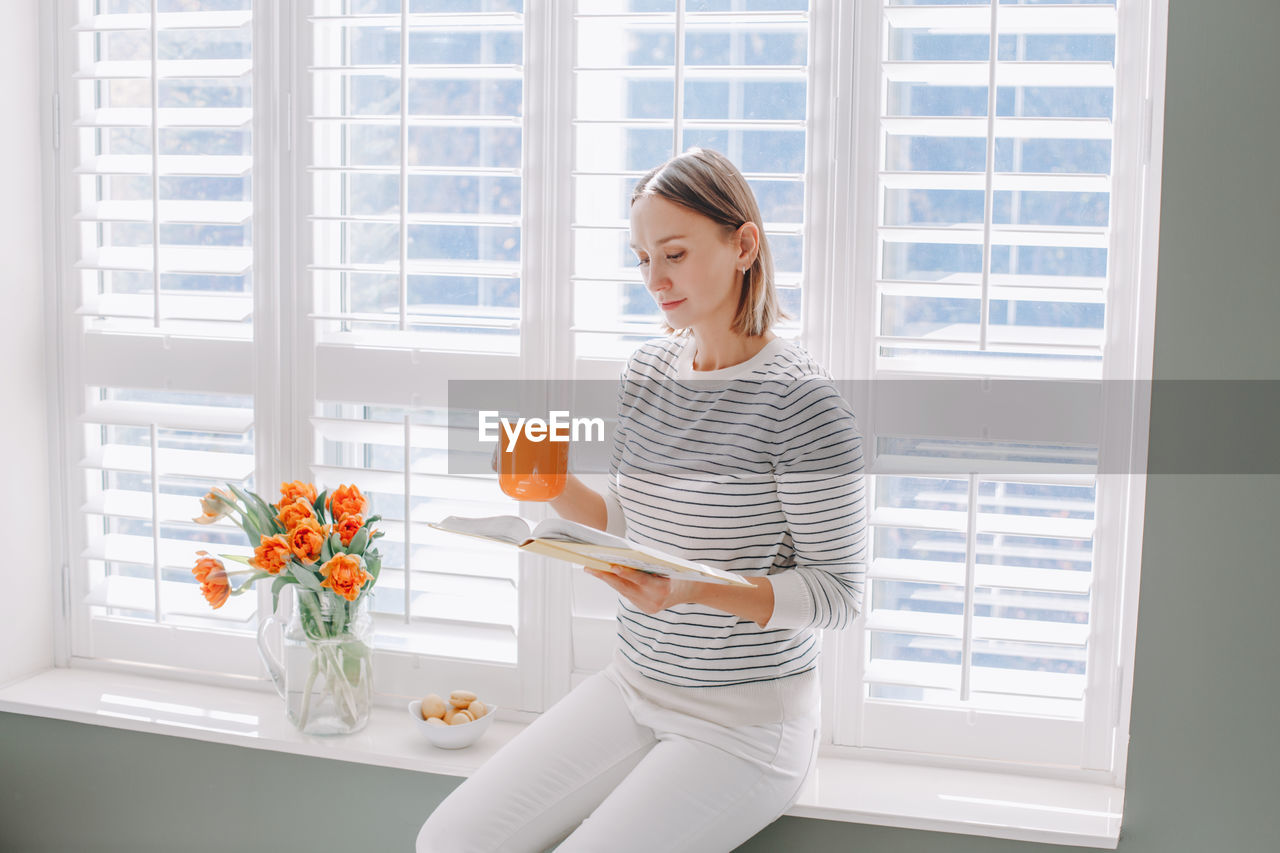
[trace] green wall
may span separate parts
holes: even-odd
[[[1280,793],[1280,686],[1274,652],[1280,645],[1280,573],[1273,544],[1280,504],[1280,477],[1160,476],[1149,479],[1125,822],[1119,849],[1125,853],[1173,853],[1214,849],[1229,853],[1280,849],[1276,800]],[[409,850],[422,818],[456,783],[451,779],[0,713],[0,850],[6,851]],[[1280,292],[1275,257],[1280,238],[1280,50],[1280,2],[1273,0],[1172,0],[1170,30],[1155,375],[1160,378],[1280,378],[1280,356],[1273,327],[1280,325]],[[740,850],[954,853],[1073,849],[788,817],[777,821]],[[1184,441],[1197,424],[1161,421],[1156,400],[1152,446]],[[319,796],[320,818],[300,820],[297,806],[309,796]]]

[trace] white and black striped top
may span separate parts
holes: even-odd
[[[643,675],[662,683],[684,687],[713,687],[764,682],[814,670],[818,655],[817,629],[838,629],[849,625],[861,610],[865,572],[866,510],[861,441],[854,415],[824,369],[796,344],[775,337],[752,359],[722,370],[693,371],[693,337],[677,334],[643,344],[629,359],[623,371],[607,498],[610,532],[679,556],[747,576],[770,576],[775,598],[774,613],[765,626],[701,605],[683,604],[649,616],[619,594],[617,653]]]

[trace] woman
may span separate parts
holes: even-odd
[[[618,591],[618,644],[613,661],[548,710],[446,798],[419,831],[417,850],[438,853],[481,851],[588,851],[731,851],[792,806],[817,755],[820,713],[817,630],[848,626],[862,606],[865,513],[860,444],[854,417],[827,375],[803,350],[769,331],[779,314],[772,263],[755,198],[739,171],[719,153],[694,148],[645,174],[632,195],[630,236],[646,285],[667,319],[667,337],[645,343],[630,357],[623,372],[608,492],[602,496],[573,476],[553,507],[561,516],[745,576],[752,588],[697,583],[627,570],[591,573]]]

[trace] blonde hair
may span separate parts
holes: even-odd
[[[743,276],[737,309],[731,325],[732,332],[752,337],[764,335],[779,319],[792,317],[782,309],[776,293],[773,261],[756,198],[740,171],[727,157],[713,150],[694,147],[651,170],[640,179],[632,194],[631,205],[644,196],[658,196],[705,216],[723,227],[726,239],[749,221],[759,229],[759,244],[756,258]],[[676,330],[663,321],[664,332],[671,334]]]

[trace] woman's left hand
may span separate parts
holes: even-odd
[[[618,574],[583,567],[586,572],[604,581],[633,603],[641,611],[650,615],[678,604],[695,602],[696,584],[691,581],[671,578],[639,571],[620,565],[613,565]]]

